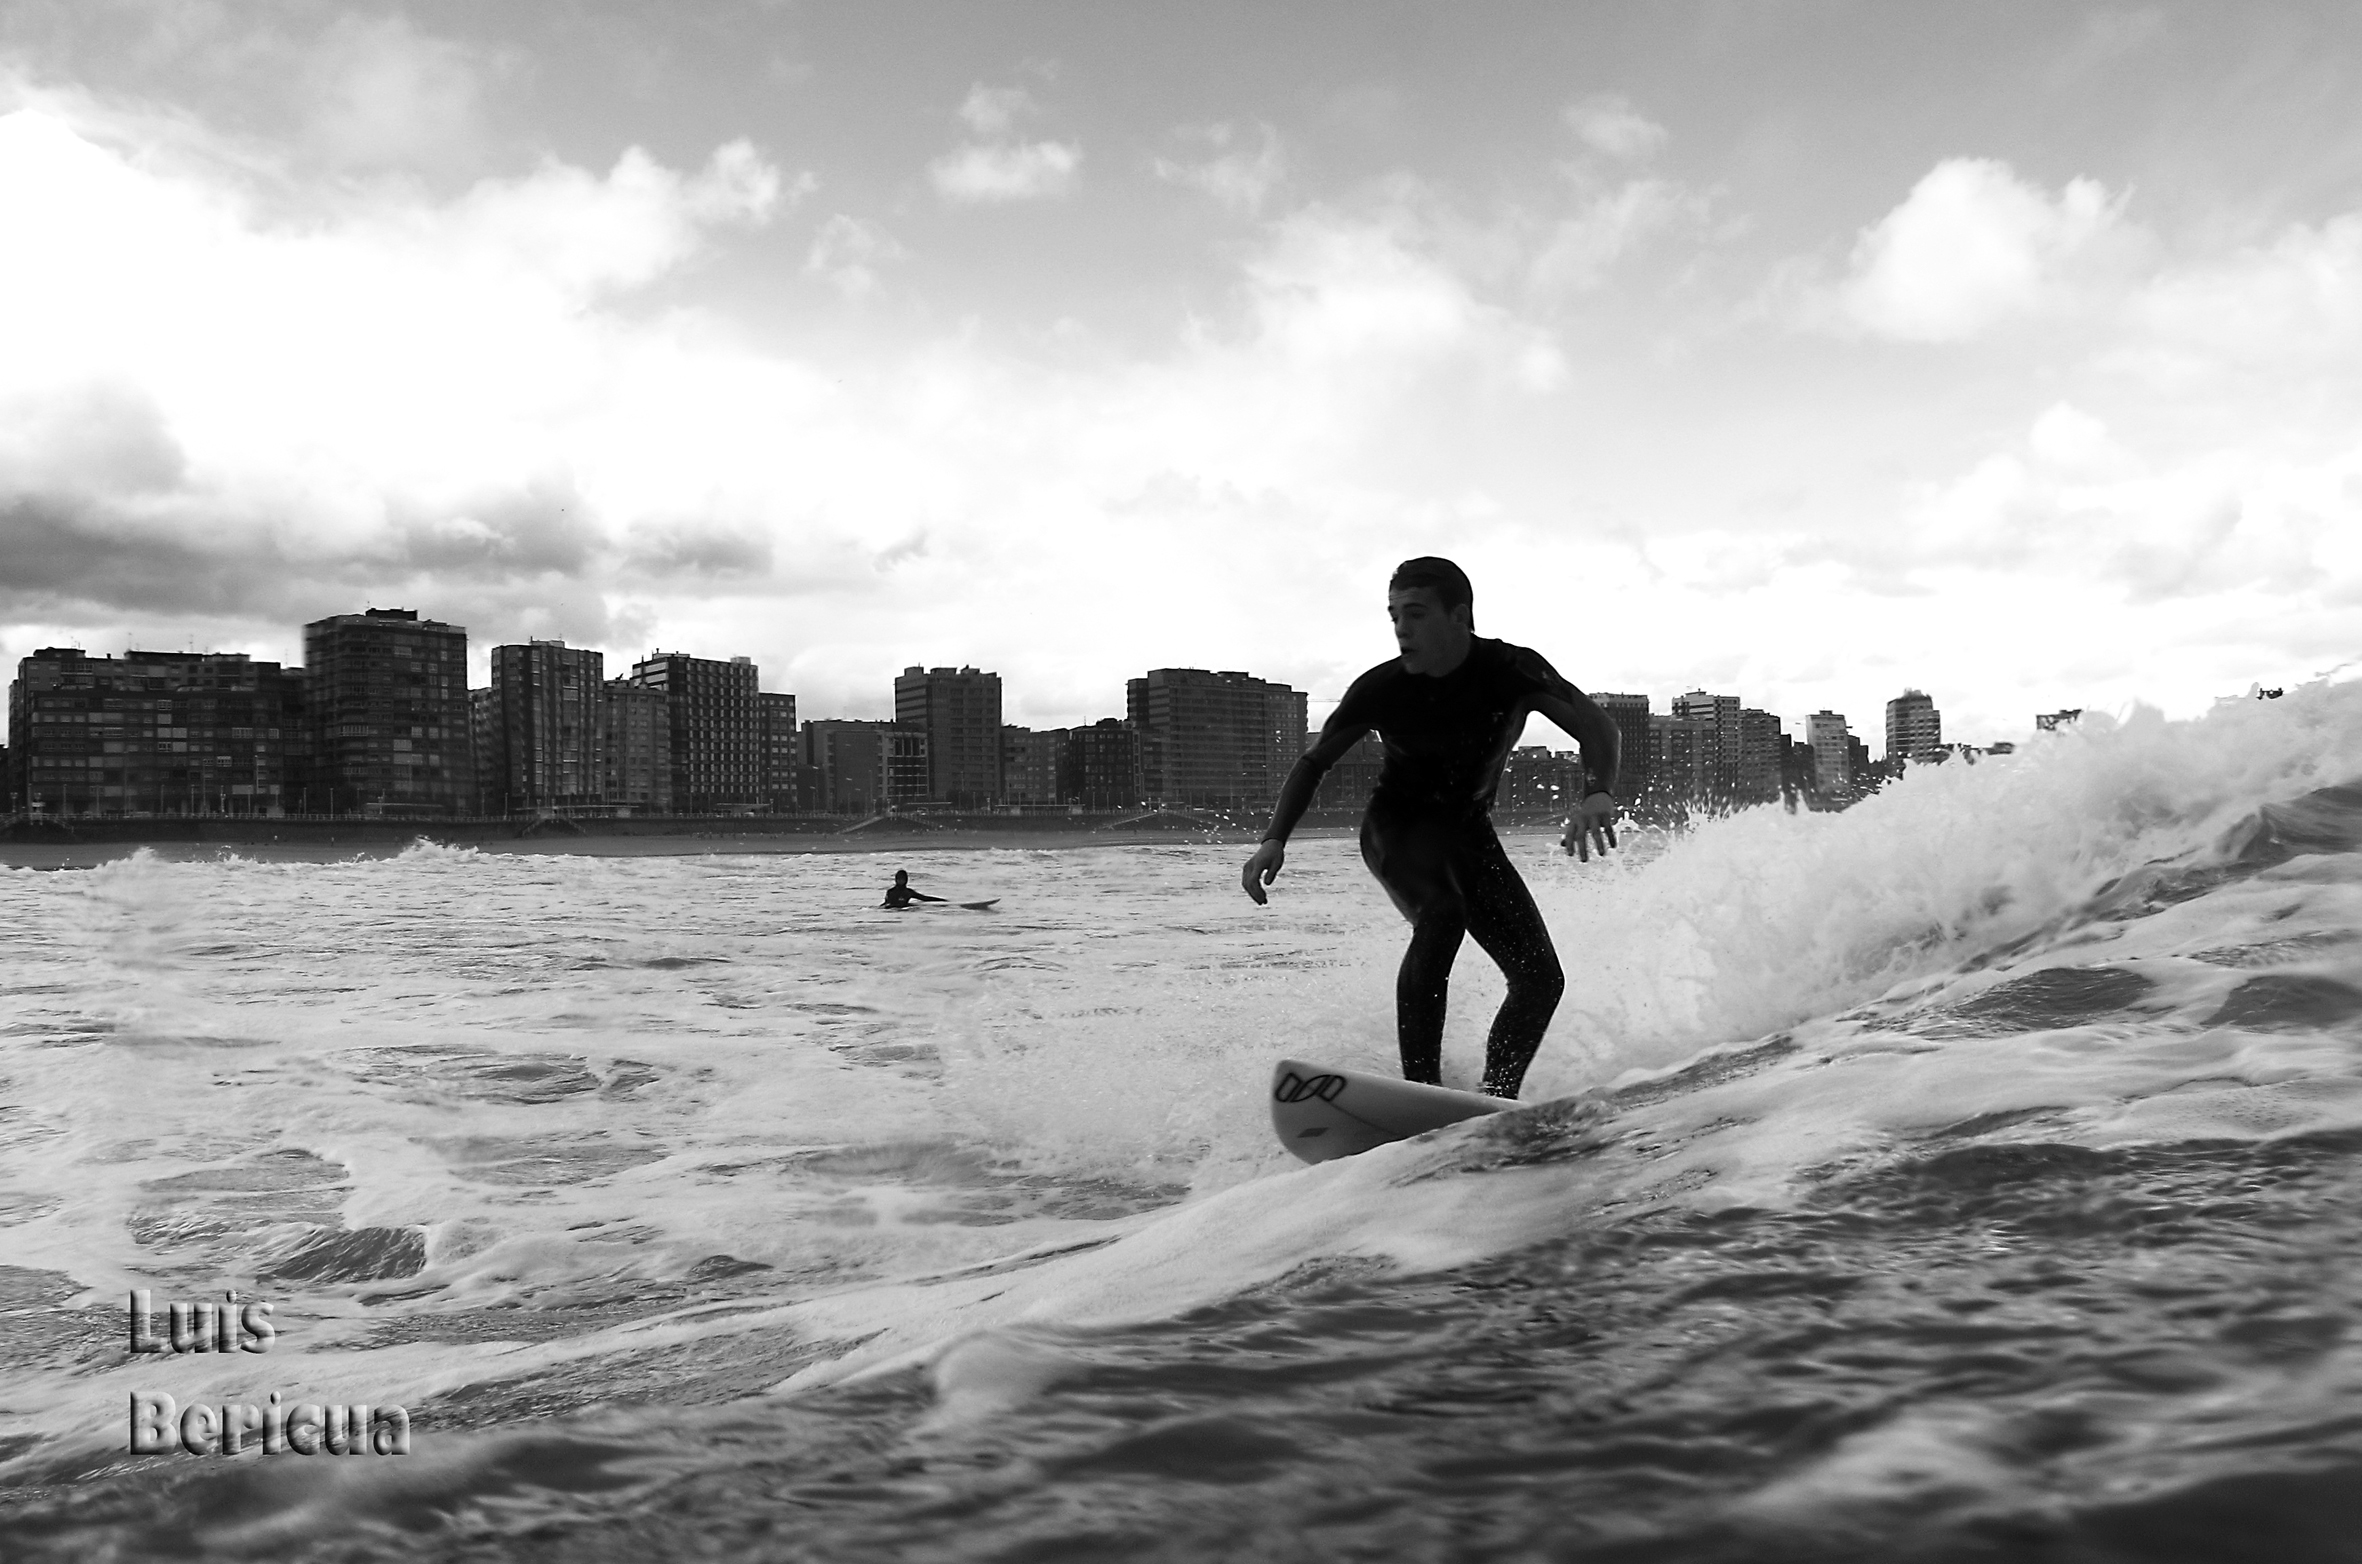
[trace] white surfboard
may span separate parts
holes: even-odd
[[[1310,1164],[1356,1154],[1374,1147],[1476,1117],[1503,1111],[1516,1104],[1501,1098],[1282,1059],[1275,1068],[1271,1100],[1272,1124],[1283,1146]]]

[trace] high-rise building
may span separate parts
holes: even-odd
[[[880,735],[881,797],[885,804],[896,807],[924,802],[934,796],[935,773],[931,758],[932,739],[928,733],[898,724],[887,724]]]
[[[1383,770],[1384,751],[1382,738],[1375,732],[1365,734],[1333,765],[1316,786],[1310,808],[1336,810],[1365,808]]]
[[[1931,697],[1916,689],[1907,689],[1901,696],[1888,702],[1885,709],[1885,763],[1892,768],[1907,759],[1921,762],[1937,760],[1943,753],[1940,714]]]
[[[1831,799],[1850,796],[1854,781],[1847,742],[1851,738],[1847,718],[1833,711],[1823,709],[1807,718],[1807,739],[1812,752],[1816,791]]]
[[[644,687],[660,690],[667,696],[672,805],[676,812],[691,814],[743,812],[762,806],[765,776],[757,668],[746,656],[722,661],[656,651],[633,666],[631,678]]]
[[[1011,803],[1054,804],[1062,801],[1059,792],[1059,773],[1066,741],[1066,730],[1033,730],[1018,725],[1003,726],[1003,797]]]
[[[1148,798],[1162,804],[1205,807],[1253,806],[1271,803],[1306,742],[1307,696],[1285,685],[1257,679],[1245,672],[1166,668],[1127,681],[1127,717],[1141,738],[1142,785]]]
[[[607,803],[638,813],[663,815],[673,812],[670,701],[664,690],[624,677],[607,681],[603,713],[605,770],[603,787]]]
[[[1579,754],[1554,751],[1539,745],[1517,747],[1506,757],[1495,796],[1495,807],[1505,810],[1548,810],[1566,815],[1578,806],[1585,774]]]
[[[9,694],[8,792],[19,807],[50,815],[278,815],[308,806],[306,672],[236,654],[127,652],[121,658],[89,656],[78,648],[44,648],[21,660]]]
[[[1087,726],[1066,729],[1058,789],[1059,799],[1093,811],[1135,808],[1142,804],[1140,735],[1121,719],[1109,717]]]
[[[493,796],[497,790],[492,773],[498,712],[494,689],[488,686],[469,689],[469,726],[472,787],[468,809],[475,814],[492,814],[497,807]]]
[[[803,764],[814,774],[816,790],[814,806],[823,813],[868,815],[878,813],[882,798],[882,730],[891,725],[883,722],[837,719],[817,719],[803,723],[800,736]]]
[[[1605,711],[1619,732],[1619,765],[1618,792],[1624,800],[1636,799],[1648,790],[1650,778],[1650,701],[1646,694],[1604,693],[1592,697]]]
[[[493,710],[488,750],[478,750],[482,791],[492,812],[503,813],[569,808],[604,803],[607,791],[604,655],[597,650],[569,648],[557,639],[494,647],[491,661]]]
[[[888,722],[838,719],[819,719],[802,724],[802,762],[814,778],[814,807],[826,813],[870,815],[889,807],[925,801],[931,793],[927,733]]]
[[[371,609],[362,613],[331,616],[305,625],[307,705],[315,752],[311,807],[379,814],[442,814],[471,809],[476,799],[464,627],[420,619],[413,610]]]
[[[1745,804],[1765,803],[1781,797],[1786,736],[1776,716],[1760,709],[1742,708],[1739,713],[1740,753],[1733,795],[1734,801]]]
[[[1650,716],[1648,800],[1663,808],[1682,809],[1712,801],[1720,795],[1717,766],[1719,750],[1716,726],[1712,718],[1667,714]]]
[[[1704,725],[1705,752],[1692,757],[1697,775],[1690,788],[1692,799],[1721,801],[1737,795],[1741,785],[1743,730],[1739,697],[1718,695],[1700,690],[1681,695],[1673,701],[1673,715]]]
[[[1794,809],[1800,795],[1811,794],[1815,789],[1815,765],[1813,752],[1807,740],[1790,737],[1783,732],[1780,739],[1780,785],[1783,798],[1788,808]]]
[[[926,669],[913,665],[894,680],[895,724],[925,733],[929,744],[930,797],[963,808],[983,807],[998,799],[1002,792],[1002,693],[1000,675],[971,667]]]
[[[765,809],[772,812],[791,812],[798,808],[796,775],[801,751],[799,740],[795,695],[782,692],[759,692],[757,697],[760,720],[763,773],[762,789]]]

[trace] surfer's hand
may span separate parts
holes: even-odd
[[[1609,850],[1617,845],[1613,822],[1617,806],[1613,795],[1603,790],[1594,790],[1584,797],[1575,815],[1568,822],[1561,849],[1575,853],[1581,861],[1588,862],[1594,846],[1603,858]]]
[[[1284,842],[1273,839],[1264,841],[1246,863],[1242,872],[1242,885],[1248,895],[1259,905],[1268,904],[1264,887],[1276,878],[1284,863]]]

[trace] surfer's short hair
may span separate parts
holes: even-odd
[[[1433,591],[1445,609],[1463,605],[1473,606],[1473,589],[1466,574],[1454,563],[1441,557],[1423,556],[1404,561],[1397,566],[1389,582],[1389,592],[1422,588]]]

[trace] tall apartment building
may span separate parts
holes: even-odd
[[[1382,773],[1384,754],[1382,739],[1376,732],[1367,733],[1345,752],[1316,785],[1310,808],[1327,810],[1360,809],[1365,807]]]
[[[469,689],[469,725],[472,786],[467,810],[472,813],[489,814],[497,811],[494,796],[496,791],[491,772],[491,758],[494,753],[498,711],[494,690],[488,686]]]
[[[1650,716],[1648,798],[1662,805],[1683,807],[1719,797],[1719,738],[1713,718],[1665,714]]]
[[[1267,804],[1275,799],[1288,770],[1306,747],[1307,696],[1285,685],[1257,679],[1244,672],[1166,668],[1127,681],[1127,716],[1141,739],[1142,786],[1148,798],[1161,804],[1208,807]]]
[[[1739,715],[1740,753],[1732,796],[1735,802],[1754,804],[1772,801],[1782,796],[1786,779],[1787,737],[1775,715],[1756,708],[1741,708]]]
[[[1066,729],[1038,730],[1007,724],[1002,729],[1003,757],[1002,762],[1003,798],[1011,803],[1052,804],[1064,801],[1059,791],[1059,773],[1066,742]]]
[[[1516,747],[1505,759],[1495,797],[1495,808],[1503,810],[1549,810],[1567,814],[1579,805],[1584,776],[1581,759],[1577,753],[1557,752],[1540,745]]]
[[[1706,725],[1707,752],[1694,758],[1700,782],[1692,788],[1692,797],[1720,799],[1735,795],[1740,785],[1743,739],[1740,699],[1736,696],[1716,695],[1700,690],[1677,696],[1673,703],[1673,715]]]
[[[89,656],[78,648],[44,648],[21,660],[10,690],[6,789],[19,807],[50,815],[279,815],[307,807],[309,738],[304,717],[306,672],[236,654],[127,652],[121,658]]]
[[[925,733],[929,743],[930,797],[964,808],[982,807],[1002,796],[1002,689],[999,675],[970,667],[926,669],[913,665],[894,680],[895,725]]]
[[[1109,716],[1094,724],[1065,730],[1065,746],[1060,760],[1059,799],[1093,811],[1135,808],[1142,803],[1140,734],[1123,721]]]
[[[1807,718],[1807,740],[1812,751],[1815,786],[1820,793],[1832,797],[1849,796],[1854,783],[1848,740],[1852,739],[1846,717],[1833,711],[1823,710]]]
[[[674,811],[690,814],[746,811],[759,807],[764,799],[765,773],[757,668],[746,656],[722,661],[656,651],[632,667],[633,682],[664,693],[668,701],[669,782]]]
[[[924,801],[932,795],[927,733],[888,722],[822,718],[803,724],[801,760],[814,777],[815,807],[827,813],[871,815],[892,807]]]
[[[1931,697],[1915,689],[1907,689],[1902,695],[1885,705],[1885,762],[1891,767],[1906,759],[1925,762],[1941,758],[1943,751],[1940,714]]]
[[[597,650],[569,648],[560,640],[535,640],[525,644],[496,646],[492,653],[492,715],[488,749],[478,749],[477,760],[483,771],[481,789],[491,812],[504,813],[597,805],[607,799],[604,655]]]
[[[758,692],[763,772],[763,807],[770,812],[791,812],[798,808],[797,771],[801,760],[795,695],[782,692]]]
[[[606,682],[604,707],[604,793],[607,802],[640,814],[670,814],[673,809],[669,696],[661,689],[623,677]]]
[[[331,616],[305,625],[307,705],[315,757],[310,807],[380,814],[443,814],[471,809],[476,799],[464,627],[419,619],[414,610],[370,609],[363,613]]]
[[[1646,694],[1604,693],[1592,696],[1615,724],[1619,735],[1619,795],[1626,800],[1637,799],[1648,790],[1650,778],[1650,701]]]
[[[894,807],[920,803],[934,797],[935,769],[931,758],[932,740],[928,733],[896,724],[886,724],[880,736],[881,802]]]

